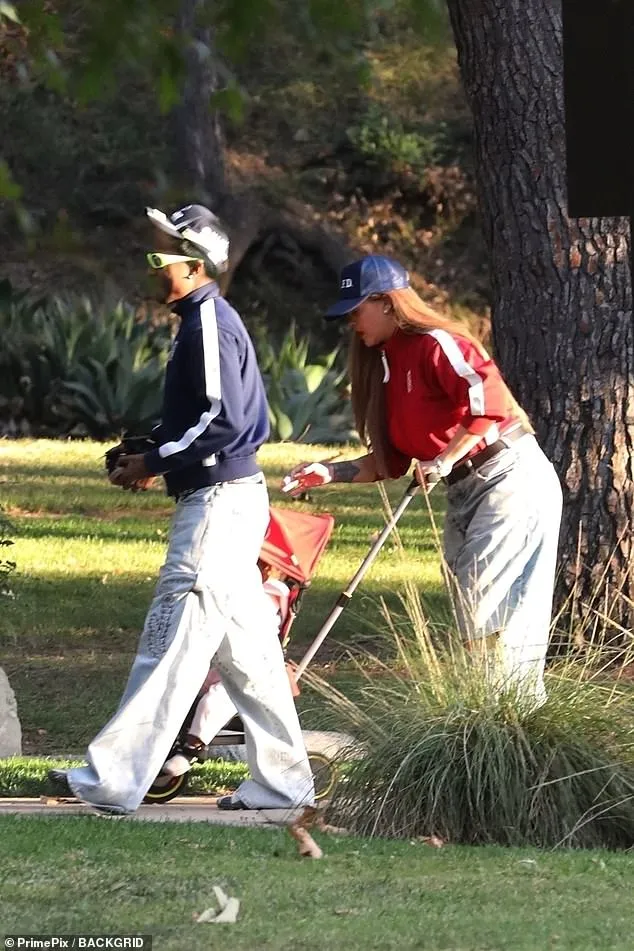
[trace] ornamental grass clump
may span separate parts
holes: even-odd
[[[600,650],[587,643],[583,654],[569,655],[547,670],[548,700],[537,708],[514,688],[496,683],[478,650],[470,652],[449,628],[441,630],[428,622],[415,586],[407,585],[402,598],[405,613],[398,619],[383,606],[384,619],[394,648],[392,662],[360,665],[364,686],[354,700],[311,678],[355,740],[355,748],[342,752],[341,778],[330,805],[330,821],[363,835],[408,838],[436,835],[453,843],[580,847],[629,848],[634,845],[634,694],[615,668],[613,651],[606,654],[604,630]],[[628,651],[621,651],[621,670],[625,670],[631,659]]]

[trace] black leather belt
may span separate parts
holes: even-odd
[[[448,485],[452,485],[460,481],[479,468],[502,451],[508,448],[510,444],[531,431],[522,426],[518,426],[493,443],[487,446],[454,468],[449,475],[442,480]]]

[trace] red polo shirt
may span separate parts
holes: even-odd
[[[422,333],[408,333],[398,330],[383,346],[382,353],[389,440],[395,452],[389,462],[390,476],[403,475],[412,459],[431,460],[444,450],[460,426],[469,432],[483,436],[469,455],[473,454],[499,438],[501,432],[518,422],[516,404],[496,365],[488,355],[467,338],[440,329]]]

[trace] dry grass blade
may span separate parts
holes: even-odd
[[[547,673],[548,701],[538,708],[520,693],[522,688],[502,679],[490,655],[470,652],[452,630],[429,621],[415,585],[408,584],[401,598],[405,614],[399,617],[382,604],[385,626],[398,667],[372,676],[379,667],[376,658],[359,667],[366,680],[357,702],[337,697],[331,705],[346,715],[348,727],[363,755],[352,758],[345,750],[340,767],[342,778],[334,792],[329,809],[331,820],[359,834],[480,844],[621,848],[634,847],[634,693],[628,687],[625,669],[634,656],[631,636],[623,646],[624,632],[608,618],[611,600],[601,591],[585,611],[587,628],[577,634],[583,649],[558,659]],[[618,660],[623,670],[621,680],[612,665]],[[329,702],[328,688],[321,695]]]

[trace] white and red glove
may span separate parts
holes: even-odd
[[[315,462],[313,463],[303,463],[296,467],[283,479],[281,487],[282,492],[295,496],[314,488],[331,483],[333,478],[332,466],[324,463]]]

